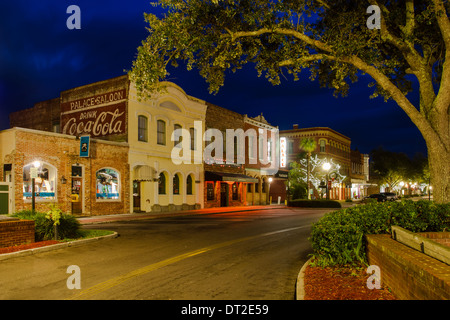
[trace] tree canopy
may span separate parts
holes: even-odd
[[[250,62],[255,66],[258,76],[264,76],[275,86],[284,78],[298,80],[300,72],[305,69],[309,70],[311,80],[319,80],[321,85],[332,88],[337,96],[347,94],[352,82],[356,82],[361,75],[369,75],[373,80],[374,91],[373,95],[395,100],[421,132],[427,144],[436,199],[440,202],[450,202],[450,164],[441,160],[450,158],[450,130],[449,125],[450,81],[450,22],[448,17],[450,2],[442,0],[294,0],[279,1],[259,0],[162,0],[158,3],[166,12],[162,17],[146,13],[149,36],[138,49],[138,54],[130,74],[141,96],[146,97],[159,88],[159,83],[168,76],[167,68],[169,64],[177,66],[180,61],[184,62],[188,70],[197,69],[207,82],[211,92],[217,92],[225,83],[225,77],[228,70],[235,72]],[[367,9],[371,4],[380,9],[380,29],[367,28]],[[413,82],[418,84],[421,104],[415,105],[407,96],[413,89]]]

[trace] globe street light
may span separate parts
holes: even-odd
[[[329,200],[329,196],[328,179],[329,179],[328,176],[329,171],[331,167],[331,164],[327,162],[325,162],[322,167],[326,172],[326,199]]]

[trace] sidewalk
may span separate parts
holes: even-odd
[[[159,212],[141,213],[119,214],[96,216],[81,216],[76,219],[83,225],[107,223],[123,221],[128,221],[169,217],[192,215],[211,214],[216,214],[232,212],[240,212],[262,210],[278,209],[287,208],[285,205],[260,205],[256,206],[250,206],[228,207],[223,207],[203,209],[193,210]]]

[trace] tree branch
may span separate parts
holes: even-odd
[[[415,15],[414,0],[407,0],[406,3],[406,22],[405,26],[401,28],[403,32],[407,37],[411,37],[413,34],[415,26]]]
[[[329,53],[333,52],[332,48],[323,42],[313,39],[309,37],[301,32],[295,30],[283,28],[276,28],[272,29],[266,28],[262,28],[255,31],[241,31],[233,32],[227,28],[227,31],[231,37],[233,42],[234,41],[239,38],[244,37],[256,37],[265,34],[278,34],[283,35],[292,36],[311,46]]]

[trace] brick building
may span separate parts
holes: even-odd
[[[280,131],[280,144],[281,148],[280,152],[280,156],[285,158],[280,160],[280,168],[279,175],[281,174],[284,178],[277,178],[272,182],[271,191],[273,198],[285,194],[287,179],[287,172],[290,166],[290,163],[299,159],[299,155],[304,151],[300,149],[300,143],[303,138],[313,138],[316,142],[316,149],[311,153],[322,159],[326,159],[331,161],[339,167],[339,175],[346,178],[338,182],[329,176],[329,189],[330,199],[341,200],[352,198],[360,198],[365,195],[367,191],[368,171],[368,164],[369,160],[368,155],[363,155],[355,150],[351,150],[351,139],[340,133],[330,128],[324,127],[300,128],[296,125],[293,125],[293,129]],[[315,188],[314,193],[315,198],[321,197],[323,192],[322,188]],[[324,180],[327,174],[323,172]]]
[[[237,141],[233,135],[233,141],[228,141],[232,145],[234,154],[231,161],[226,161],[227,155],[227,129],[238,130],[244,130],[244,116],[236,112],[208,103],[207,102],[206,119],[206,131],[215,129],[218,136],[212,137],[207,139],[205,147],[214,149],[211,153],[211,159],[205,159],[204,164],[205,179],[204,180],[204,204],[205,208],[211,207],[230,206],[238,206],[247,204],[247,184],[252,183],[257,183],[258,179],[245,175],[245,164],[237,162]],[[213,148],[213,143],[218,142],[217,148]],[[220,146],[224,149],[219,150]]]
[[[127,213],[129,206],[129,186],[128,144],[123,142],[112,142],[95,139],[90,140],[90,158],[80,158],[80,140],[72,136],[36,130],[19,128],[14,128],[0,132],[0,179],[12,184],[14,190],[11,195],[11,212],[32,208],[32,172],[35,167],[37,176],[35,180],[35,207],[37,211],[47,211],[50,205],[56,204],[65,212],[88,215],[98,215],[122,213]],[[72,197],[75,193],[77,202],[72,202]]]
[[[244,114],[244,128],[245,132],[256,132],[255,137],[249,135],[246,140],[246,151],[245,171],[246,175],[259,179],[257,183],[249,183],[247,186],[247,203],[254,205],[270,204],[270,198],[269,194],[271,184],[278,171],[277,165],[272,160],[272,154],[277,154],[278,136],[278,128],[269,124],[262,114],[252,118]],[[267,141],[266,151],[263,144],[264,140]],[[267,154],[267,161],[263,158]]]
[[[10,123],[12,127],[25,127],[40,130],[58,132],[77,137],[87,135],[98,140],[117,142],[126,142],[128,147],[127,156],[120,160],[122,165],[127,166],[127,184],[123,184],[122,188],[127,190],[127,212],[145,212],[190,209],[203,206],[203,193],[201,189],[203,178],[203,164],[175,164],[172,160],[172,152],[177,146],[173,139],[176,129],[194,130],[195,120],[200,123],[199,131],[203,131],[206,108],[205,101],[188,96],[178,85],[166,82],[166,93],[156,94],[150,99],[138,99],[135,87],[126,75],[62,91],[59,98],[38,103],[32,108],[16,112],[10,115]],[[75,178],[70,178],[68,183],[78,183]],[[60,154],[55,154],[56,157],[65,158]],[[201,143],[198,149],[202,149]]]

